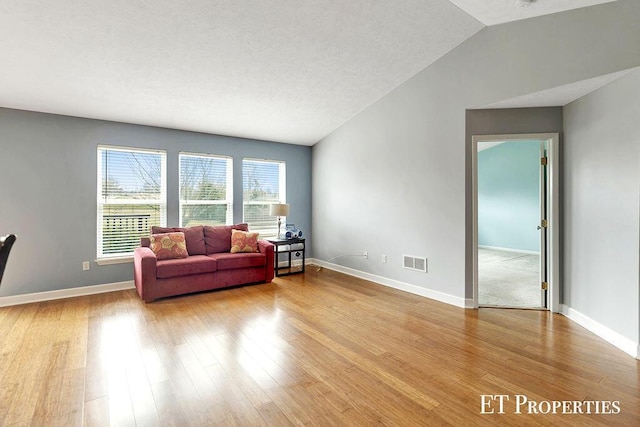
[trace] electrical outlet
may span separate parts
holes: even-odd
[[[368,252],[366,251],[364,251],[363,255],[365,259],[368,259]]]
[[[387,263],[387,256],[383,254],[381,258],[381,262],[383,263]]]
[[[90,270],[90,263],[89,261],[85,261],[82,263],[82,267],[83,271],[87,271]]]

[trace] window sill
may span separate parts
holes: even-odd
[[[132,263],[133,261],[133,256],[124,256],[120,257],[100,258],[94,261],[100,266],[107,265],[121,264],[128,263]]]

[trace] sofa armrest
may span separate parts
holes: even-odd
[[[258,240],[258,251],[266,256],[265,275],[265,282],[270,283],[274,276],[274,245],[266,240]]]
[[[139,295],[145,302],[149,302],[155,299],[154,294],[156,279],[156,266],[157,260],[153,251],[147,247],[138,247],[134,249],[134,280],[137,291]]]

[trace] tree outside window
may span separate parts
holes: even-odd
[[[180,225],[184,227],[195,225],[224,225],[233,223],[233,187],[232,162],[231,158],[209,155],[180,153],[179,157],[180,169]]]
[[[277,233],[277,219],[269,214],[269,206],[274,203],[286,203],[286,162],[277,161],[243,159],[243,214],[244,222],[248,222],[250,230],[259,232],[261,237],[275,237]]]
[[[98,258],[114,257],[131,255],[134,248],[140,245],[140,237],[148,235],[152,226],[166,224],[166,155],[164,151],[118,147],[98,146],[98,195],[97,200]]]

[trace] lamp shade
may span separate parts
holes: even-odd
[[[287,204],[271,204],[270,206],[270,210],[269,214],[272,216],[287,216],[289,213],[289,205]]]

